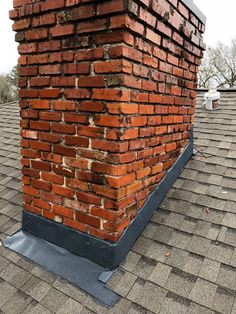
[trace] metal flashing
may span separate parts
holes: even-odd
[[[60,276],[79,287],[91,295],[104,304],[109,306],[113,306],[120,300],[120,296],[105,286],[106,283],[113,273],[112,271],[107,272],[105,268],[87,259],[74,254],[65,249],[48,242],[27,232],[19,231],[18,232],[4,241],[4,245],[8,248],[35,262],[44,268]]]

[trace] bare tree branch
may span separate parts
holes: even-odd
[[[201,65],[199,69],[198,78],[198,87],[208,87],[212,80],[217,83],[219,87],[232,87],[236,86],[236,38],[234,38],[229,46],[219,42],[215,47],[209,47],[205,53],[204,58]]]

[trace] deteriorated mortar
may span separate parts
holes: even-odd
[[[196,75],[204,47],[202,40],[204,25],[181,0],[103,0],[99,1],[81,0],[14,0],[14,10],[10,11],[10,18],[14,20],[13,28],[16,32],[16,39],[19,43],[19,77],[22,137],[21,144],[24,202],[25,210],[52,220],[102,239],[116,242],[130,223],[147,198],[176,160],[189,140],[195,106]]]

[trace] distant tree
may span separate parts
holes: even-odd
[[[18,97],[18,78],[19,80],[18,73],[18,66],[14,66],[7,76],[7,80],[11,88],[11,91],[14,99],[17,99]]]
[[[10,86],[7,80],[7,79],[6,75],[0,74],[0,103],[6,103],[12,101],[12,95]]]
[[[198,87],[208,87],[211,81],[215,81],[219,87],[226,87],[231,88],[236,86],[236,38],[232,40],[230,45],[226,45],[220,42],[214,47],[209,47],[205,53],[204,58],[201,65],[199,69],[198,78]]]
[[[18,78],[19,80],[18,73],[18,66],[16,66],[18,65],[14,66],[7,76],[7,78],[11,85],[18,87]]]
[[[17,100],[18,96],[18,79],[17,66],[15,66],[7,75],[5,74],[0,74],[0,103],[4,103],[11,102]]]
[[[15,66],[7,75],[5,74],[0,74],[0,103],[4,103],[11,102],[17,100],[18,96],[18,79],[17,66]]]
[[[209,56],[209,52],[207,51],[205,54],[198,72],[198,87],[201,88],[208,88],[212,80],[215,80],[215,78],[217,74],[217,72],[214,66],[210,60]]]

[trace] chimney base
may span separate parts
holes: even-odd
[[[191,132],[191,138],[189,143],[177,160],[160,183],[157,188],[150,196],[142,208],[117,243],[102,240],[55,222],[25,211],[23,211],[22,230],[28,233],[52,243],[69,251],[75,254],[86,258],[97,264],[109,269],[114,270],[122,262],[145,227],[153,214],[157,209],[167,193],[181,173],[183,168],[193,154],[193,132]],[[13,240],[13,244],[9,248],[14,250],[15,244]],[[9,239],[4,243],[7,247]],[[32,260],[34,260],[34,255],[32,254]]]

